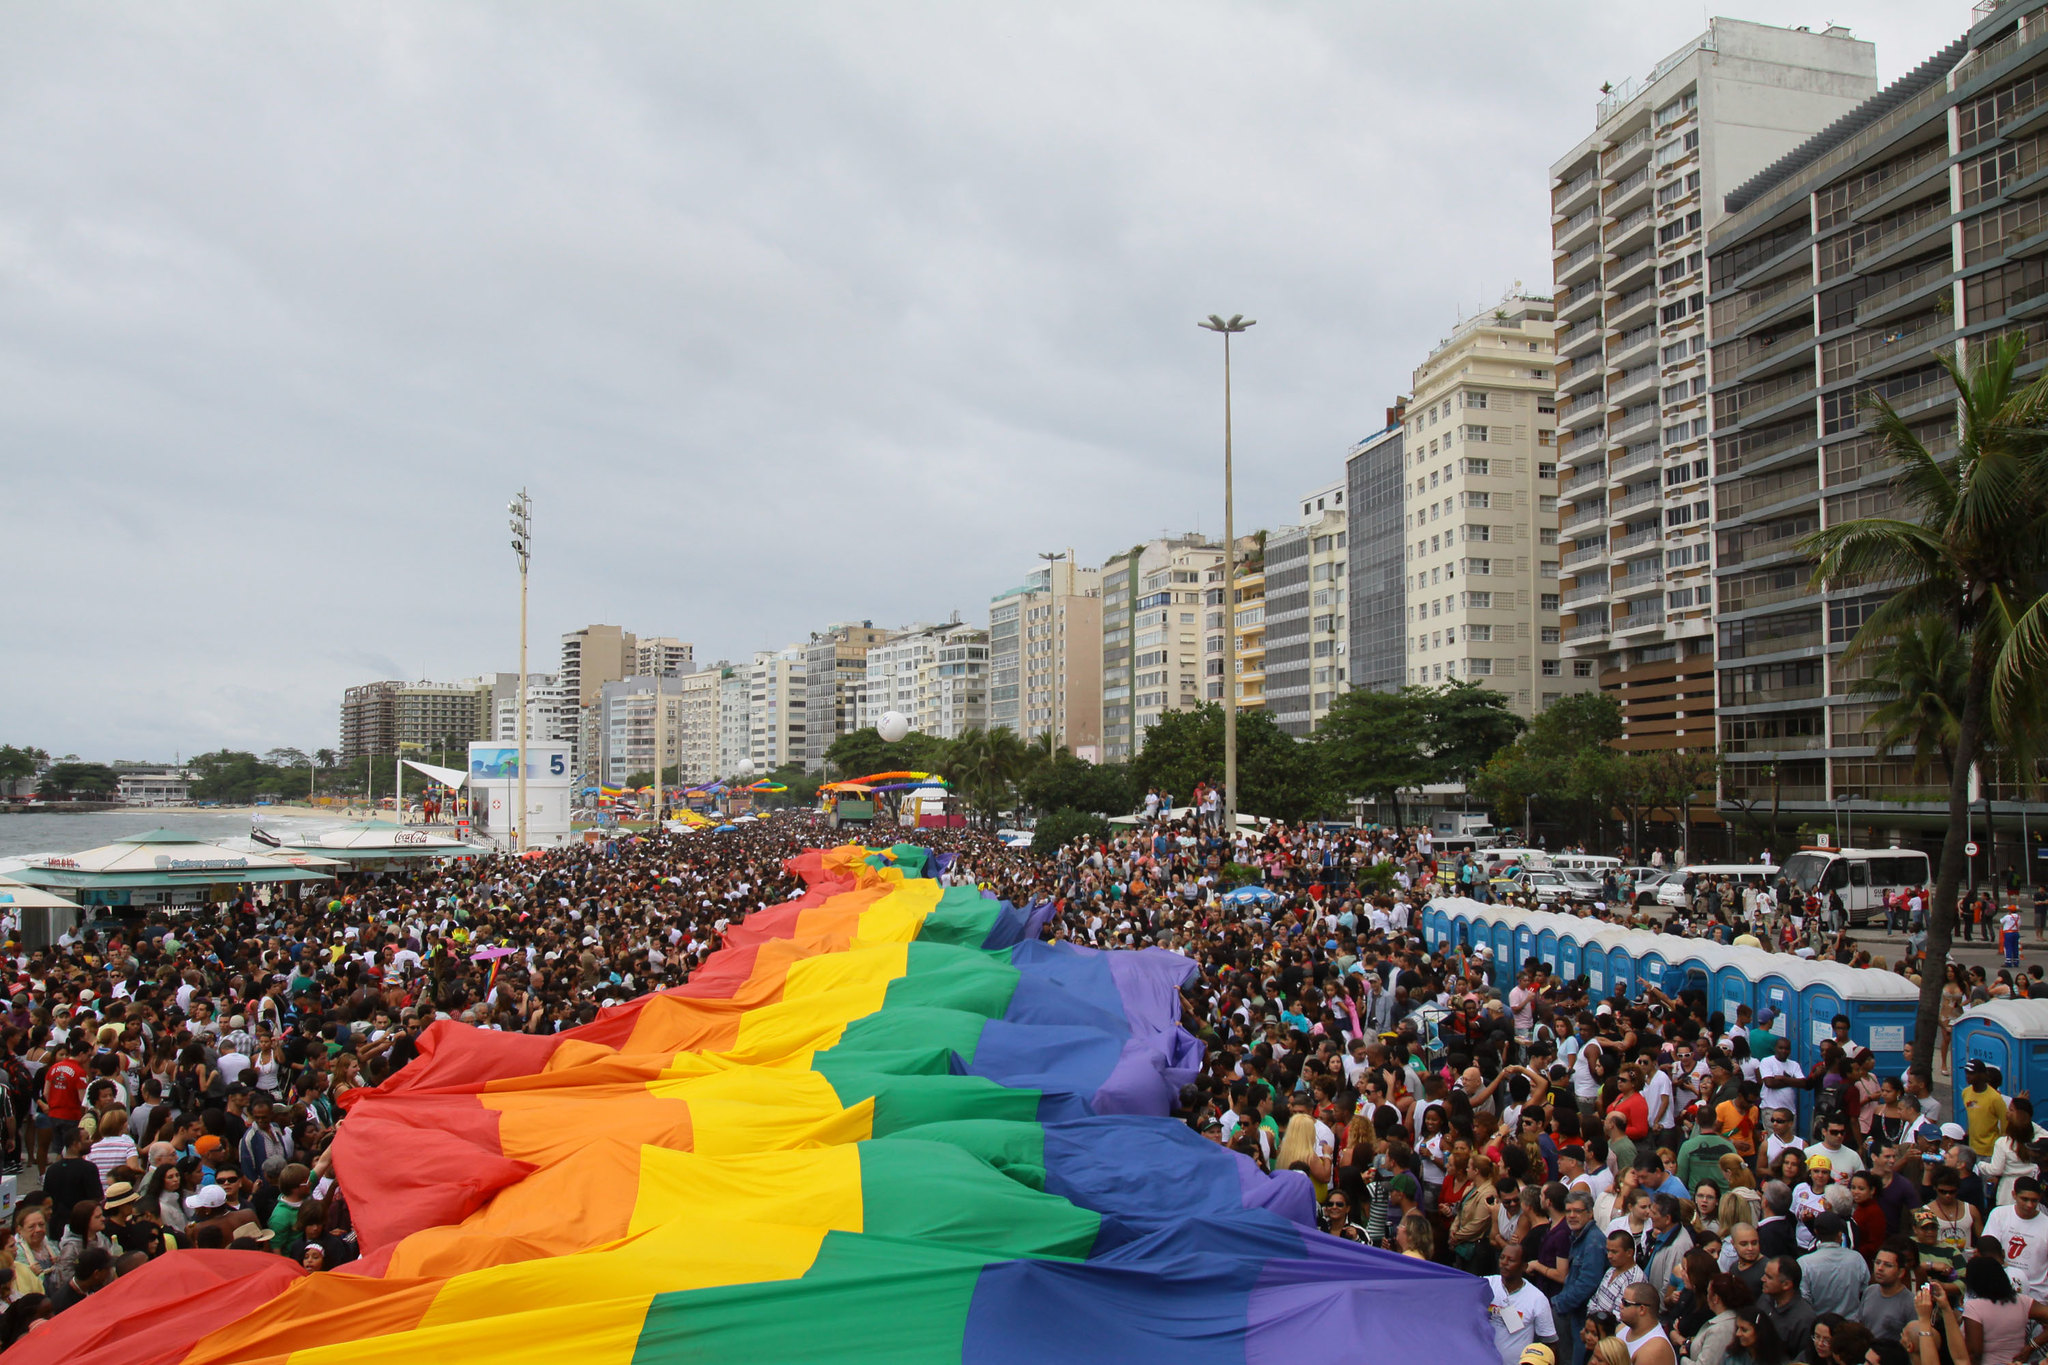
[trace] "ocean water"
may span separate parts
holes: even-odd
[[[162,828],[174,830],[201,842],[230,841],[231,846],[243,846],[253,827],[249,814],[179,809],[152,811],[118,812],[0,814],[0,874],[21,866],[26,859],[44,855],[77,853],[121,838]],[[285,808],[273,813],[268,809],[257,812],[256,824],[282,837],[327,830],[350,823],[337,815]]]

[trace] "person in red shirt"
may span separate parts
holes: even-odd
[[[1867,1171],[1857,1171],[1851,1176],[1850,1189],[1853,1203],[1852,1224],[1855,1250],[1869,1263],[1873,1263],[1888,1234],[1888,1221],[1877,1197],[1879,1186],[1875,1175]]]
[[[1649,1136],[1649,1115],[1647,1103],[1641,1092],[1642,1080],[1639,1072],[1633,1067],[1624,1067],[1617,1076],[1618,1097],[1606,1112],[1610,1115],[1620,1115],[1625,1122],[1627,1135],[1631,1140],[1640,1141]]]
[[[44,1073],[42,1095],[44,1111],[49,1121],[54,1145],[61,1151],[66,1149],[84,1114],[86,1088],[90,1074],[84,1059],[92,1047],[75,1032],[67,1044],[64,1057],[50,1065]]]

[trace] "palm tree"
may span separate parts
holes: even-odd
[[[1913,1055],[1915,1063],[1932,1067],[1942,982],[1964,869],[1970,775],[2003,717],[2021,710],[2027,672],[2048,662],[2048,620],[2043,620],[2039,590],[2048,557],[2048,375],[2021,388],[2013,380],[2024,339],[2013,334],[1989,343],[1975,367],[1943,357],[1958,398],[1958,433],[1954,451],[1933,454],[1887,401],[1875,403],[1875,425],[1890,459],[1900,467],[1891,488],[1902,515],[1853,519],[1821,530],[1804,543],[1818,557],[1814,579],[1830,588],[1885,583],[1892,592],[1860,629],[1856,642],[1899,637],[1920,620],[1939,620],[1968,645],[1969,659],[1948,773],[1949,817],[1930,910]]]
[[[1860,634],[1844,660],[1868,651],[1876,664],[1872,674],[1849,682],[1850,694],[1887,699],[1872,712],[1868,721],[1881,730],[1875,747],[1883,754],[1903,745],[1913,751],[1912,776],[1927,779],[1938,757],[1945,773],[1953,768],[1970,662],[1968,644],[1957,635],[1952,622],[1937,617],[1908,622],[1898,635],[1886,639]]]

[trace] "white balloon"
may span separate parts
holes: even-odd
[[[899,712],[890,711],[883,714],[878,723],[877,730],[879,736],[884,742],[894,743],[904,738],[910,730],[909,720]]]
[[[755,766],[751,760],[743,758],[736,763],[733,776],[741,778],[751,777],[755,771]]]

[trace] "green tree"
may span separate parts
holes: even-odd
[[[1402,826],[1401,792],[1418,789],[1434,780],[1437,768],[1428,751],[1429,729],[1418,689],[1408,688],[1393,692],[1358,690],[1338,694],[1314,741],[1321,764],[1334,783],[1347,795],[1374,798],[1392,806],[1394,826]]]
[[[0,781],[20,780],[32,777],[50,762],[48,754],[39,748],[8,745],[0,745]]]
[[[1433,781],[1469,784],[1488,760],[1514,742],[1526,724],[1510,710],[1504,693],[1467,681],[1454,681],[1417,692],[1416,700],[1426,732],[1426,746],[1436,773]]]
[[[1104,815],[1128,815],[1137,805],[1127,764],[1091,764],[1062,749],[1047,763],[1030,773],[1021,784],[1024,799],[1041,813],[1065,808]]]
[[[1831,589],[1885,583],[1887,594],[1852,642],[1852,650],[1904,634],[1915,621],[1943,620],[1970,649],[1948,776],[1949,816],[1928,923],[1925,960],[1937,965],[1947,961],[1965,863],[1970,773],[1996,737],[2001,720],[2021,712],[2034,675],[2048,662],[2048,614],[2039,587],[2048,571],[2048,456],[2044,456],[2044,426],[2048,426],[2048,377],[2022,387],[2013,378],[2025,341],[2017,334],[1989,343],[1975,367],[1942,357],[1960,401],[1957,441],[1952,452],[1933,453],[1887,401],[1875,403],[1875,427],[1887,456],[1900,467],[1891,488],[1901,515],[1852,519],[1823,529],[1802,543],[1816,557],[1815,582]],[[1943,980],[1940,970],[1923,971],[1913,1061],[1932,1066]],[[2037,754],[2016,752],[2019,770],[2031,774]]]
[[[1342,805],[1312,747],[1292,739],[1262,708],[1239,712],[1237,726],[1239,809],[1244,813],[1284,820],[1297,820],[1328,813]],[[1143,748],[1129,768],[1135,793],[1156,787],[1184,804],[1199,783],[1220,784],[1224,779],[1222,707],[1213,701],[1190,711],[1168,713],[1146,731]]]
[[[893,744],[883,741],[874,727],[866,727],[837,737],[825,752],[826,764],[833,778],[839,780],[885,771],[923,771],[942,772],[947,758],[947,743],[915,731]]]
[[[103,763],[65,762],[52,765],[41,774],[38,784],[38,794],[44,796],[75,797],[83,795],[107,796],[118,791],[118,773]]]
[[[1034,854],[1049,855],[1077,838],[1085,837],[1094,840],[1107,839],[1109,826],[1099,815],[1062,807],[1041,818],[1034,829],[1031,847]]]
[[[1903,745],[1911,751],[1913,777],[1923,780],[1930,776],[1938,759],[1945,774],[1953,768],[1970,667],[1970,650],[1950,619],[1927,617],[1905,622],[1893,636],[1858,641],[1852,652],[1872,654],[1874,666],[1868,675],[1850,680],[1849,692],[1862,697],[1885,699],[1871,714],[1865,728],[1878,728],[1877,750],[1885,753]]]
[[[1587,831],[1611,809],[1627,778],[1610,743],[1623,732],[1619,703],[1605,693],[1570,694],[1545,708],[1515,741],[1486,761],[1475,778],[1473,788],[1505,822],[1514,820],[1538,802]],[[1523,830],[1524,839],[1533,839],[1533,830]]]

